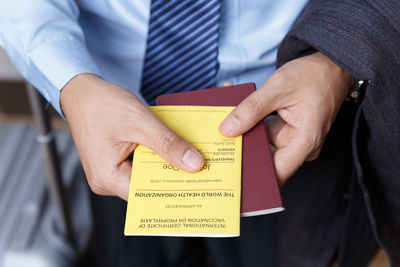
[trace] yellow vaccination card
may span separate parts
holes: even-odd
[[[242,136],[231,138],[224,137],[219,131],[219,125],[235,107],[176,106],[155,106],[150,108],[166,125],[192,144],[203,156],[205,160],[205,165],[201,171],[194,173],[185,172],[164,161],[160,156],[147,147],[140,145],[135,149],[132,167],[132,171],[125,227],[125,235],[176,236],[231,237],[240,235],[240,211]]]

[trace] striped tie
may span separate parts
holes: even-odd
[[[149,104],[154,104],[155,97],[161,94],[182,91],[187,91],[202,88],[207,88],[215,86],[218,67],[217,54],[218,56],[218,43],[220,12],[221,5],[220,0],[152,0],[150,20],[145,59],[142,77],[141,90],[142,94]]]

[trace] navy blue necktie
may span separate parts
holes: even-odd
[[[142,76],[141,91],[144,97],[150,104],[154,104],[155,97],[161,94],[213,87],[216,83],[216,76],[218,69],[218,60],[217,62],[220,14],[221,4],[219,0],[152,0],[149,27],[144,65]]]

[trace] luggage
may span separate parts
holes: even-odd
[[[46,173],[43,157],[39,145],[36,141],[36,130],[26,124],[0,124],[0,267],[9,267],[74,266],[82,253],[88,245],[92,228],[92,221],[88,187],[81,165],[70,134],[65,131],[55,131],[56,141],[61,167],[64,187],[69,205],[74,235],[77,245],[75,249],[60,229],[57,219],[57,208],[50,199],[46,181]]]

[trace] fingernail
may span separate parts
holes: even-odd
[[[229,136],[234,135],[239,131],[240,126],[240,122],[236,117],[232,116],[229,117],[223,121],[223,122],[220,126],[220,130],[222,134],[227,135]]]
[[[182,158],[182,161],[185,166],[192,170],[195,170],[200,168],[202,163],[202,158],[200,154],[196,151],[193,149],[191,148],[187,150]]]

